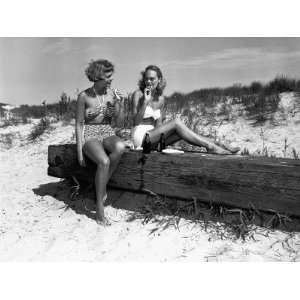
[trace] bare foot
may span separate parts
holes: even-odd
[[[226,143],[216,142],[216,144],[222,148],[223,148],[231,152],[231,154],[234,154],[238,152],[239,150],[240,152],[240,147],[234,147]]]
[[[242,149],[239,147],[231,147],[231,150],[230,150],[232,153],[233,154],[239,153],[238,152]]]
[[[111,224],[109,220],[105,216],[104,212],[104,208],[103,203],[101,203],[97,206],[96,217],[96,221],[99,225],[106,226],[110,226]]]
[[[97,224],[102,226],[106,227],[111,225],[111,222],[107,219],[109,218],[103,217],[98,217],[97,215],[96,220]]]
[[[235,147],[228,145],[224,145],[224,147],[228,150],[233,154],[234,154],[240,151],[241,148],[239,147]]]
[[[85,210],[92,213],[96,213],[95,207],[95,203],[88,203],[88,205],[86,205],[85,201],[83,201],[83,205]],[[107,199],[107,194],[105,194],[105,196],[103,198],[103,203],[104,205]]]
[[[207,149],[207,152],[211,154],[232,154],[231,152],[227,150],[217,146],[213,146],[211,149]]]

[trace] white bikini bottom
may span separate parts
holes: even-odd
[[[133,128],[131,133],[132,141],[134,145],[135,148],[138,148],[142,146],[143,139],[146,133],[155,128],[154,127],[153,125],[138,125]]]

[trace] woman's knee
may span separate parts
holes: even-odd
[[[118,154],[123,154],[126,148],[124,143],[122,141],[118,141],[115,145],[115,152],[120,153]]]
[[[98,157],[96,161],[97,166],[101,168],[109,168],[110,164],[110,160],[109,157],[105,156],[107,157]]]
[[[180,118],[178,118],[178,117],[173,120],[173,121],[176,128],[182,128],[184,124],[183,123]]]

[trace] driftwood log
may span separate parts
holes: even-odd
[[[127,151],[123,156],[119,165],[108,184],[110,187],[138,192],[147,190],[160,195],[190,200],[194,198],[202,201],[244,208],[255,208],[259,210],[272,211],[300,217],[300,160],[230,155],[216,155],[200,153],[169,154],[153,153],[145,155],[137,151]],[[74,176],[79,180],[94,181],[95,166],[90,162],[86,168],[80,167],[77,162],[76,153],[76,147],[73,143],[65,145],[50,145],[48,151],[49,175],[61,178],[66,178]]]

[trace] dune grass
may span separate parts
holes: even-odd
[[[45,131],[50,129],[50,121],[46,118],[42,118],[33,128],[28,137],[29,142],[30,141],[34,141],[44,133]]]

